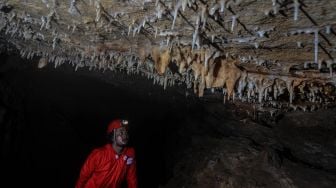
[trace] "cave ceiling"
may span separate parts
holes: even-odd
[[[225,100],[237,100],[250,103],[262,103],[274,107],[280,107],[285,103],[288,107],[299,108],[301,103],[305,103],[303,110],[314,109],[319,105],[327,105],[335,101],[335,77],[333,73],[336,67],[336,10],[336,1],[314,0],[148,0],[0,0],[0,24],[1,40],[12,45],[23,58],[39,60],[35,63],[39,69],[50,64],[56,68],[64,64],[71,64],[75,70],[87,68],[93,71],[106,71],[105,74],[112,74],[116,70],[122,70],[129,74],[139,74],[149,78],[164,88],[179,84],[193,90],[196,95],[202,97],[206,89],[223,92]]]

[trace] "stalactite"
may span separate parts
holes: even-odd
[[[142,26],[143,25],[139,25],[136,29],[136,32],[139,34],[141,30]]]
[[[226,103],[227,93],[227,89],[225,88],[222,89],[223,97],[223,103],[225,104]]]
[[[60,39],[56,37],[58,36],[54,37],[52,43],[53,41],[52,46],[53,50],[55,50],[57,43],[58,45],[59,40]]]
[[[206,71],[208,71],[208,66],[210,58],[214,55],[214,52],[209,49],[208,48],[205,52],[204,66]]]
[[[290,105],[293,101],[294,97],[294,89],[293,84],[294,80],[292,79],[288,79],[288,78],[285,80],[286,84],[289,94],[289,99]]]
[[[302,46],[302,42],[300,41],[297,42],[297,47],[300,48],[304,47]]]
[[[297,21],[298,20],[299,8],[300,4],[298,0],[293,0],[294,2],[294,21]]]
[[[331,27],[332,26],[328,25],[326,27],[326,34],[330,34],[331,32]]]
[[[244,88],[246,87],[247,82],[246,78],[247,80],[247,73],[245,70],[242,74],[241,78],[239,79],[238,86],[238,90],[237,88],[238,92],[238,96],[241,101],[243,97]]]
[[[255,41],[254,46],[257,50],[259,48],[259,44],[260,43],[256,42]]]
[[[171,36],[167,36],[167,44],[166,44],[168,47],[171,41],[172,36],[171,38]]]
[[[233,33],[234,30],[235,25],[236,27],[236,21],[238,17],[238,15],[234,15],[230,18],[232,18],[231,30]]]
[[[318,60],[318,70],[321,70],[322,66],[323,60]]]
[[[127,35],[129,36],[131,32],[132,28],[132,25],[129,25],[128,28],[128,34]]]
[[[195,28],[194,26],[195,30],[199,28],[201,21],[201,16],[198,14],[195,18]]]
[[[204,30],[206,25],[208,14],[207,9],[207,5],[202,5],[201,8],[201,15],[202,29]]]
[[[257,31],[258,36],[261,38],[263,38],[266,32],[264,31]]]
[[[102,6],[100,2],[100,0],[96,0],[95,2],[96,12],[96,16],[95,21],[98,22],[99,22],[102,16]]]
[[[81,15],[81,14],[76,5],[77,1],[78,0],[71,0],[69,10],[68,8],[68,12],[72,15]]]
[[[188,0],[181,0],[182,4],[181,2],[182,11],[184,12],[186,9],[188,2]]]
[[[168,78],[166,75],[164,78],[164,90],[166,90],[167,86]]]
[[[314,61],[317,65],[318,61],[318,47],[319,41],[318,37],[319,31],[316,29],[314,33]]]
[[[278,12],[279,6],[277,4],[277,0],[272,0],[272,5],[273,13],[276,15]]]
[[[134,38],[137,32],[137,29],[139,28],[136,27],[134,28],[133,29],[133,35],[132,35]]]
[[[145,17],[142,22],[142,25],[140,25],[144,28],[146,24],[148,18],[146,17]]]
[[[164,11],[161,7],[161,5],[157,5],[159,6],[156,6],[156,15],[157,19],[161,19],[163,14],[163,10]]]
[[[224,13],[226,0],[220,0],[220,12],[223,13]]]
[[[177,4],[175,5],[173,17],[173,21],[171,29],[173,30],[174,28],[175,23],[177,16],[179,10],[182,5],[182,4],[181,0],[179,0]]]
[[[327,67],[328,69],[329,67],[330,77],[334,76],[333,75],[333,70],[332,66],[334,63],[335,62],[331,59],[330,59],[326,61]]]
[[[199,40],[198,37],[199,39],[198,33],[198,29],[196,29],[193,34],[192,43],[192,49],[193,51],[195,44],[196,46],[197,40]]]

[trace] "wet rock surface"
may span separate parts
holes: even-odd
[[[329,171],[336,172],[336,162],[335,139],[336,135],[335,126],[336,125],[335,110],[322,110],[314,113],[294,113],[288,114],[279,122],[279,126],[275,129],[277,132],[277,136],[282,139],[281,143],[290,151],[293,156],[298,158],[297,160],[303,164],[310,165],[314,168]]]
[[[241,119],[241,117],[230,116],[230,107],[213,104],[206,104],[205,106],[207,115],[205,115],[203,121],[199,119],[193,119],[189,131],[194,133],[191,137],[190,147],[183,152],[183,157],[175,167],[175,174],[165,187],[333,187],[336,185],[335,166],[335,140],[336,126],[334,117],[336,113],[335,109],[322,110],[314,113],[293,112],[287,113],[276,123],[272,126],[268,127],[248,119]],[[207,131],[197,130],[195,124]]]

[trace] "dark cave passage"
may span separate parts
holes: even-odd
[[[165,183],[171,174],[172,164],[176,156],[174,156],[180,142],[178,130],[184,123],[184,115],[189,111],[191,103],[185,102],[177,102],[164,93],[163,89],[152,86],[150,81],[140,78],[142,82],[148,82],[148,87],[142,87],[143,90],[128,90],[131,84],[139,84],[135,79],[121,86],[118,82],[110,84],[93,77],[85,76],[88,72],[68,74],[66,70],[57,71],[51,67],[42,70],[35,68],[32,62],[21,62],[20,58],[3,56],[2,58],[7,60],[1,64],[1,84],[3,88],[2,97],[8,107],[6,113],[12,114],[11,120],[2,120],[8,125],[3,127],[1,133],[3,138],[1,143],[4,147],[2,154],[2,171],[5,184],[14,187],[26,186],[30,187],[73,187],[78,176],[80,168],[87,156],[93,148],[103,145],[106,141],[104,135],[108,122],[115,118],[128,118],[131,123],[131,136],[130,145],[136,147],[139,187],[156,187]],[[20,64],[22,68],[16,69],[11,64]],[[17,102],[6,99],[7,96]],[[110,72],[103,75],[111,74]]]

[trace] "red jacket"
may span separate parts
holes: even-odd
[[[137,188],[136,162],[135,159],[135,152],[133,148],[126,147],[120,155],[116,153],[111,144],[107,144],[100,148],[93,150],[88,157],[81,170],[79,179],[76,184],[76,188],[120,188],[123,181],[127,181],[128,188]]]

